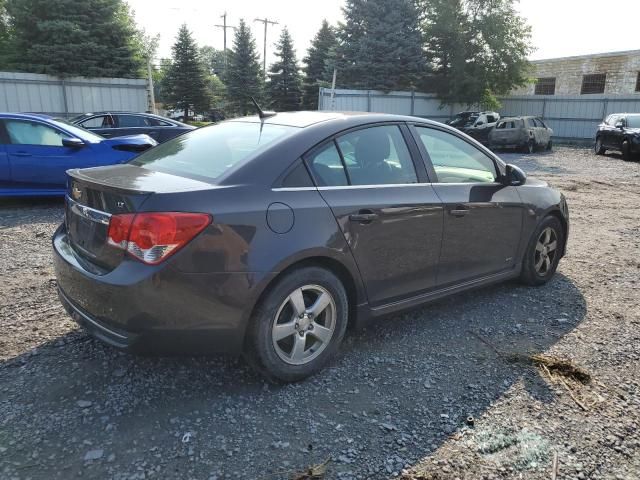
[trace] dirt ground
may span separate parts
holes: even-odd
[[[566,193],[571,211],[571,229],[568,251],[553,282],[536,289],[513,282],[466,293],[377,323],[348,337],[340,354],[327,369],[305,382],[284,386],[267,385],[240,360],[220,357],[141,357],[120,353],[88,337],[67,317],[57,300],[49,239],[62,218],[61,201],[0,201],[0,479],[66,479],[70,478],[288,479],[312,465],[326,463],[325,478],[332,479],[579,479],[640,479],[640,162],[623,162],[618,156],[595,157],[589,150],[559,147],[554,152],[525,155],[506,153],[501,156]],[[568,358],[591,375],[588,384],[531,362],[528,356],[535,353]]]

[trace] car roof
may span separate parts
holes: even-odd
[[[305,128],[320,124],[335,123],[347,123],[353,126],[379,122],[417,122],[441,125],[443,124],[419,117],[377,113],[361,112],[314,111],[300,111],[298,112],[283,112],[267,118],[262,121],[264,124],[268,124],[288,126],[300,128]],[[230,122],[243,122],[260,123],[261,119],[256,115],[228,120]]]
[[[54,118],[50,115],[45,114],[41,113],[20,113],[2,112],[0,114],[0,118],[16,118],[28,120],[50,120]]]

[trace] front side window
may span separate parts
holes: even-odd
[[[340,137],[337,142],[343,157],[349,181],[353,185],[409,184],[418,182],[412,159],[399,127],[395,125],[389,125],[366,128],[348,133]]]
[[[103,115],[101,116],[96,116],[80,122],[79,125],[84,128],[108,128],[112,127],[111,120],[110,116]]]
[[[5,120],[5,126],[11,143],[18,145],[62,146],[62,138],[69,138],[69,136],[60,131],[38,122],[34,122],[21,120]]]
[[[640,115],[631,115],[633,116],[628,116],[626,120],[626,127],[631,128],[640,128]]]
[[[435,129],[423,127],[416,127],[419,137],[427,152],[437,176],[437,183],[491,183],[496,181],[498,177],[495,165],[492,159],[472,145],[452,134]]]
[[[130,163],[144,168],[172,174],[202,178],[207,181],[215,180],[229,170],[242,163],[245,159],[264,150],[267,146],[298,130],[296,127],[250,122],[227,122],[194,130],[170,140],[144,152]]]

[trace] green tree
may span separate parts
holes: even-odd
[[[321,28],[316,34],[307,52],[307,56],[303,60],[305,66],[303,70],[305,75],[303,81],[303,109],[314,110],[318,108],[318,93],[319,87],[328,85],[331,80],[331,73],[329,73],[327,68],[337,43],[334,29],[329,24],[326,20],[323,20]]]
[[[14,51],[12,67],[24,71],[62,76],[115,77],[128,77],[137,76],[142,69],[132,41],[136,34],[128,7],[122,0],[6,0],[6,9],[10,22],[13,37],[12,46]]]
[[[425,74],[426,66],[423,48],[423,38],[420,28],[419,16],[414,0],[347,0],[343,10],[346,22],[340,25],[337,33],[339,42],[336,52],[336,62],[339,83],[349,87],[386,90],[399,90],[415,88],[421,78]]]
[[[529,65],[527,58],[532,50],[530,43],[530,29],[514,8],[514,0],[421,0],[427,55],[434,68],[433,77],[429,78],[425,88],[436,92],[445,104],[461,103],[469,105],[480,103],[487,108],[500,107],[495,95],[507,94],[512,88],[526,83]]]
[[[198,52],[198,48],[187,26],[183,24],[180,28],[177,39],[172,48],[173,57],[163,83],[167,103],[176,108],[184,111],[184,118],[188,119],[190,108],[195,112],[202,112],[208,109],[210,105],[210,99],[207,87],[207,79]]]
[[[302,98],[302,83],[300,73],[300,69],[296,57],[292,39],[286,27],[282,31],[279,40],[276,45],[276,50],[275,55],[277,59],[271,66],[269,70],[269,77],[268,86],[271,102],[271,106],[278,111],[294,111],[300,109]]]
[[[224,51],[216,49],[210,46],[202,46],[199,51],[202,62],[206,72],[209,74],[214,74],[222,80],[224,75]]]
[[[228,70],[225,80],[227,88],[228,108],[230,112],[245,115],[255,110],[249,97],[252,96],[258,100],[262,98],[263,84],[263,79],[254,37],[245,21],[241,19],[234,35],[232,52],[228,52]]]
[[[6,8],[6,0],[0,0],[0,69],[4,69],[8,67],[10,63],[10,55],[13,50],[11,47],[12,37],[12,33],[10,25],[10,20]]]

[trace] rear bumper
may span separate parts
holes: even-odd
[[[69,314],[92,335],[110,345],[122,349],[140,352],[153,352],[198,354],[219,352],[238,353],[242,348],[246,326],[253,302],[255,280],[250,273],[185,273],[166,265],[152,267],[128,258],[114,270],[104,275],[97,275],[82,267],[82,261],[68,243],[64,227],[60,227],[53,236],[54,264],[61,302]]]

